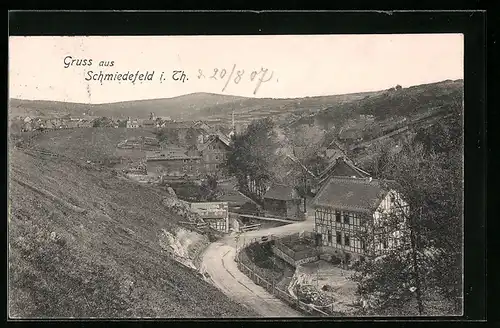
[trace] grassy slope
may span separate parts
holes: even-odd
[[[52,317],[124,317],[128,316],[165,317],[195,317],[248,316],[253,314],[232,302],[216,289],[199,278],[196,273],[174,261],[160,249],[159,238],[161,229],[174,231],[179,218],[162,205],[163,192],[116,177],[110,170],[93,170],[62,158],[45,158],[30,155],[18,150],[11,150],[9,157],[10,169],[9,202],[10,209],[9,228],[10,259],[9,268],[9,308],[10,316],[33,317],[47,316]],[[86,210],[82,214],[77,208]],[[51,199],[47,192],[56,197]]]
[[[127,139],[141,137],[156,137],[151,130],[142,129],[110,128],[83,128],[81,129],[65,129],[50,131],[39,135],[36,139],[35,143],[37,148],[40,148],[77,159],[83,159],[93,161],[105,160],[117,156],[122,156],[127,157],[127,153],[132,157],[145,156],[139,152],[131,150],[120,150],[116,148],[118,143]]]

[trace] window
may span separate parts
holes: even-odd
[[[335,211],[336,222],[340,223],[341,221],[341,215],[340,211]]]
[[[341,244],[342,243],[341,240],[342,239],[341,232],[337,232],[336,235],[336,242],[337,244]]]
[[[361,239],[360,243],[361,249],[366,250],[366,245],[363,239],[362,241]]]
[[[395,203],[395,196],[393,195],[391,195],[390,199],[390,203],[393,204]]]
[[[349,235],[346,234],[344,237],[344,243],[346,246],[350,246],[350,239]]]
[[[356,213],[352,213],[352,222],[353,220],[352,224],[356,226],[360,226],[360,221]]]
[[[216,160],[220,159],[219,158],[216,154],[215,159]]]
[[[331,231],[328,231],[328,242],[331,243],[332,241],[332,236]]]
[[[351,224],[350,216],[352,216],[348,213],[344,213],[344,223],[347,224]]]
[[[382,245],[384,249],[388,247],[388,241],[386,236],[385,235],[382,239]]]

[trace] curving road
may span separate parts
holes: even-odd
[[[235,261],[236,247],[241,247],[245,242],[249,243],[252,239],[271,234],[277,236],[283,236],[303,231],[312,231],[313,227],[313,219],[309,217],[306,221],[291,224],[282,226],[243,233],[240,236],[237,244],[234,235],[227,236],[221,240],[209,245],[203,254],[200,270],[210,276],[209,280],[213,284],[229,297],[235,301],[247,307],[252,309],[260,315],[266,317],[301,317],[305,315],[293,309],[285,303],[268,292],[262,287],[257,285],[249,278],[238,269]]]

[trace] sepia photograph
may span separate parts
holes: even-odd
[[[462,316],[464,305],[464,35],[457,33],[394,34],[125,36],[9,36],[8,69],[8,315],[10,319],[159,318],[288,318],[439,317]]]

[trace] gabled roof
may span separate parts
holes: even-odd
[[[332,161],[319,175],[319,179],[322,180],[326,179],[329,176],[339,176],[352,177],[352,176],[360,178],[369,177],[370,175],[369,173],[355,166],[351,161],[346,159],[340,156],[336,161]]]
[[[228,147],[230,146],[229,140],[225,139],[224,138],[223,134],[222,137],[217,134],[216,135],[212,135],[208,141],[203,144],[199,146],[198,150],[201,151],[205,150],[208,146],[216,140],[218,139]]]
[[[194,123],[193,127],[198,128],[208,133],[212,133],[213,132],[213,128],[211,127],[206,123],[201,121],[198,121]]]
[[[373,214],[391,187],[395,182],[388,180],[379,180],[367,178],[331,177],[320,190],[313,201],[313,205],[320,206],[330,207],[334,209],[361,212]]]
[[[265,192],[264,198],[270,199],[281,200],[291,200],[300,199],[300,197],[294,187],[279,184],[275,184],[270,187],[266,193]]]
[[[216,135],[226,146],[229,146],[231,142],[230,138],[221,132],[217,130]]]
[[[344,152],[345,150],[343,146],[334,138],[329,144],[328,143],[327,149],[338,149]]]

